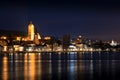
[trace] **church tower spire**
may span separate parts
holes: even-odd
[[[33,41],[34,40],[34,36],[35,32],[33,23],[32,22],[31,20],[28,26],[28,40]]]

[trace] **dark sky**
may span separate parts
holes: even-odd
[[[112,39],[119,41],[120,41],[120,7],[119,2],[114,1],[94,0],[95,1],[87,0],[82,1],[78,0],[65,0],[47,1],[23,0],[25,1],[19,0],[20,1],[14,0],[16,1],[1,1],[0,6],[0,29],[14,30],[27,31],[27,26],[30,21],[32,21],[34,25],[38,30],[41,35],[48,35],[57,36],[61,36],[64,34],[71,34],[72,37],[75,37],[79,35],[83,35],[83,37],[87,37],[91,39],[111,40]]]

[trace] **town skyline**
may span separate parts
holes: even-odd
[[[92,36],[88,35],[90,36],[86,35],[87,33],[86,31],[86,34],[79,33],[77,34],[72,33],[74,34],[69,33],[71,32],[67,33],[64,33],[60,35],[57,35],[47,34],[43,32],[44,33],[40,32],[39,31],[39,27],[35,25],[35,32],[37,29],[38,34],[39,32],[41,36],[49,36],[59,38],[63,37],[61,36],[68,34],[66,35],[70,35],[71,39],[78,38],[76,37],[81,36],[87,39],[96,40],[109,41],[115,40],[115,41],[119,42],[120,40],[113,37],[112,39],[112,37],[108,39],[104,39],[100,37],[102,36],[98,36],[96,38],[94,34],[93,36],[91,35]],[[14,31],[12,32],[16,32],[19,31],[17,32],[22,33],[22,36],[23,35],[27,35],[28,31],[27,32],[28,25],[31,21],[34,25],[34,23],[31,19],[24,28],[24,30],[10,29],[3,29],[1,28],[0,30],[4,32],[5,31],[10,32]],[[25,32],[23,33],[21,32]],[[105,35],[101,35],[103,36]],[[20,35],[21,35],[21,34],[20,34]]]
[[[97,40],[92,40],[88,38],[83,37],[80,35],[73,39],[70,34],[65,34],[63,35],[59,38],[58,38],[54,36],[43,36],[45,35],[41,36],[41,35],[37,30],[33,23],[32,22],[31,20],[28,25],[27,32],[27,34],[23,36],[23,35],[20,34],[23,32],[20,32],[20,33],[16,31],[16,32],[13,31],[9,32],[5,31],[2,33],[0,30],[0,48],[1,46],[0,50],[4,52],[10,52],[8,51],[13,52],[15,51],[20,52],[18,51],[23,52],[29,51],[32,52],[52,52],[61,51],[59,52],[64,51],[62,52],[67,51],[92,51],[90,52],[97,51],[120,51],[119,46],[120,46],[119,42],[118,42],[114,40],[109,41],[105,42],[107,41]],[[9,33],[8,34],[4,34],[4,33]]]

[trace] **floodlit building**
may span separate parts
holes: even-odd
[[[40,43],[39,40],[40,39],[42,38],[40,37],[39,33],[35,33],[35,35],[34,40],[35,44],[39,44]]]
[[[31,21],[28,26],[28,40],[33,41],[34,39],[35,32],[34,30],[34,26]]]
[[[117,42],[113,40],[112,40],[110,44],[112,46],[117,46]]]

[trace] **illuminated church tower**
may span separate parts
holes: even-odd
[[[31,21],[28,26],[28,40],[33,41],[34,39],[35,32],[34,31],[34,26]]]

